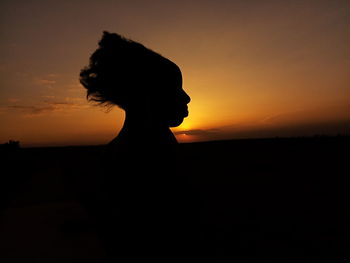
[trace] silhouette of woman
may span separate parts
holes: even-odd
[[[182,75],[178,66],[166,58],[138,43],[114,33],[110,33],[105,31],[97,49],[91,56],[89,65],[80,72],[80,81],[87,90],[88,99],[107,106],[116,105],[125,111],[125,122],[118,136],[109,143],[99,176],[102,180],[99,200],[93,212],[97,218],[98,226],[105,242],[111,261],[133,262],[150,259],[154,262],[185,262],[191,258],[190,242],[193,229],[190,222],[190,191],[185,180],[176,171],[177,164],[176,155],[177,140],[169,128],[179,126],[188,115],[187,105],[191,99],[182,88]]]

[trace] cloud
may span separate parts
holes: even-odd
[[[38,85],[45,86],[49,86],[53,85],[57,83],[57,80],[58,74],[50,73],[51,74],[47,74],[41,77],[38,77],[34,78],[34,83]]]
[[[85,102],[84,104],[85,100],[81,98],[67,97],[62,101],[47,101],[43,102],[51,106],[55,107],[55,110],[73,110],[84,109],[89,107],[91,106],[86,103]]]
[[[199,129],[194,129],[190,130],[178,131],[173,134],[177,135],[181,135],[194,136],[198,136],[215,135],[217,134],[221,131],[218,129],[205,129],[207,130]]]
[[[31,115],[37,115],[48,112],[51,112],[55,110],[55,107],[51,105],[43,106],[32,106],[14,105],[10,105],[5,107],[8,108],[6,109],[18,111]]]
[[[66,97],[65,100],[69,102],[81,103],[85,103],[86,102],[86,98],[76,97]]]
[[[66,85],[67,89],[67,91],[72,92],[82,91],[84,90],[83,86],[79,83],[75,83],[76,82]]]
[[[47,74],[47,77],[51,78],[55,78],[59,76],[59,74],[53,73],[49,73],[51,74]]]
[[[22,99],[16,98],[8,98],[7,101],[11,103],[16,103],[20,101]]]
[[[36,83],[40,85],[51,85],[56,84],[56,80],[42,79],[36,79]]]
[[[3,111],[19,112],[23,113],[27,116],[35,116],[53,112],[59,112],[57,111],[65,112],[69,112],[73,110],[79,110],[84,109],[92,107],[86,103],[84,99],[81,98],[67,97],[61,100],[51,100],[55,98],[54,96],[42,96],[48,99],[42,102],[37,105],[12,105],[2,106],[1,109]]]
[[[300,109],[296,110],[283,112],[280,112],[266,117],[259,121],[261,122],[259,123],[270,124],[283,121],[290,120],[294,119],[305,113],[305,111]]]
[[[53,99],[56,97],[53,95],[44,95],[40,97],[43,97],[41,98],[49,99]]]

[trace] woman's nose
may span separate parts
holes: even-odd
[[[189,95],[184,91],[183,90],[184,100],[186,104],[190,103],[191,99]]]

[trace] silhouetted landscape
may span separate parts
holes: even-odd
[[[350,148],[350,137],[342,136],[333,137],[318,136],[307,138],[290,138],[252,139],[179,144],[179,171],[193,188],[199,210],[201,234],[210,242],[210,249],[218,262],[348,262],[349,258],[346,242],[348,238],[350,217],[348,211],[349,188],[346,180],[349,174],[348,163],[348,152]],[[6,147],[1,149],[2,167],[1,184],[1,262],[103,262],[106,258],[104,247],[97,237],[94,222],[89,217],[83,205],[92,195],[98,175],[98,168],[93,166],[104,152],[106,146],[80,146],[82,147],[32,148]]]

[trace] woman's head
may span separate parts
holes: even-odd
[[[99,48],[91,55],[89,65],[80,71],[80,81],[87,90],[87,95],[88,99],[104,105],[116,105],[125,110],[126,112],[131,111],[135,112],[145,110],[145,106],[153,114],[155,118],[171,127],[178,126],[188,114],[187,108],[190,98],[182,89],[182,77],[180,69],[177,65],[153,51],[145,47],[141,44],[125,38],[117,34],[113,33],[104,32],[102,38],[99,43]]]

